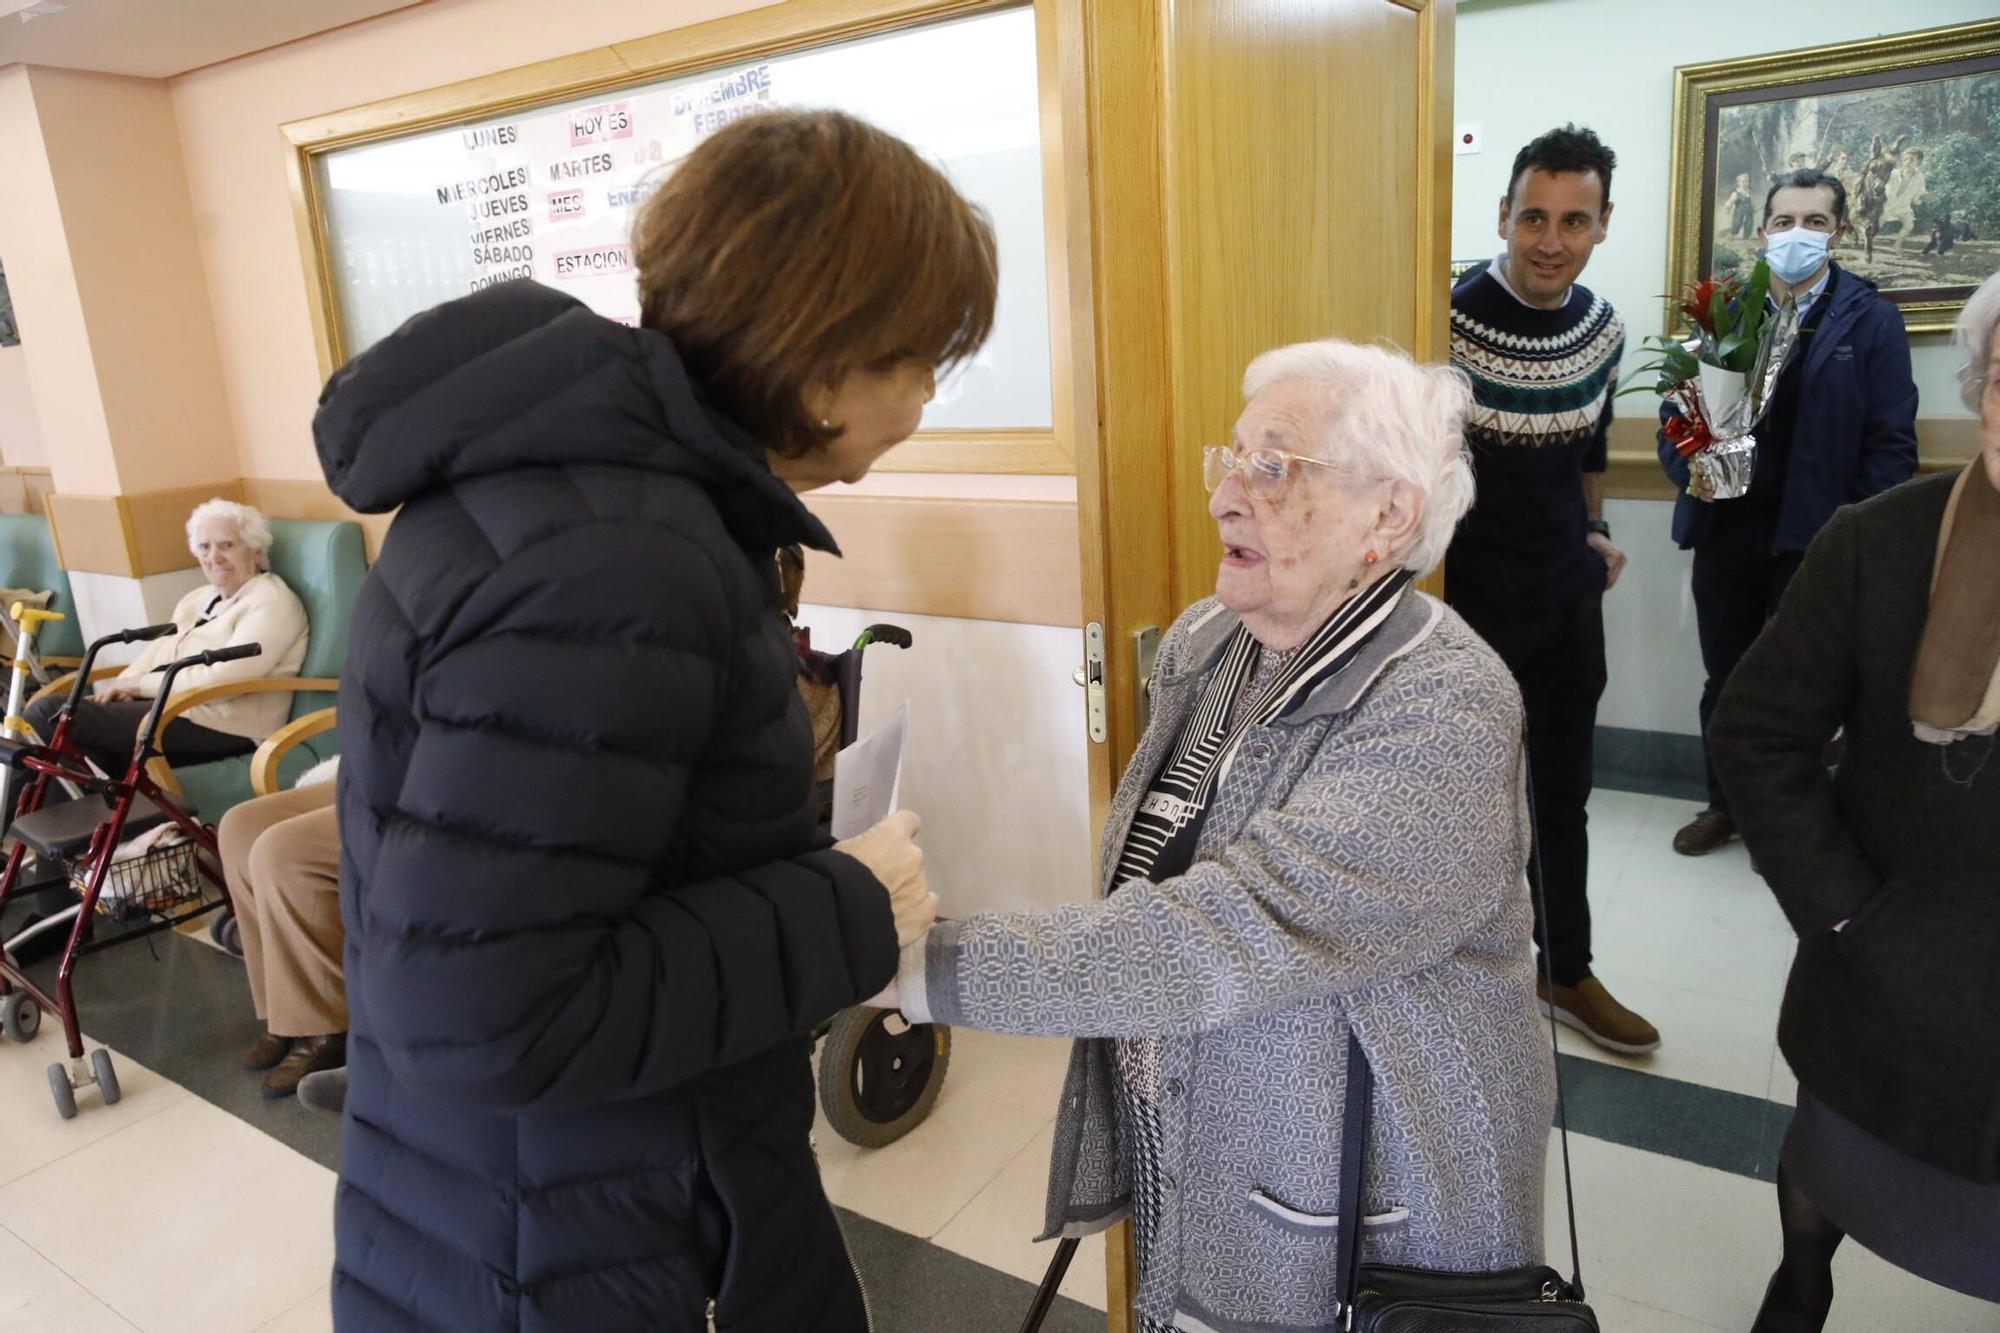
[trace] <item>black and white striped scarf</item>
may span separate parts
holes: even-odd
[[[1266,651],[1241,625],[1231,636],[1216,669],[1162,769],[1141,804],[1126,837],[1113,883],[1142,879],[1158,881],[1183,872],[1191,862],[1195,841],[1218,784],[1226,775],[1241,738],[1254,726],[1268,725],[1302,702],[1315,688],[1345,667],[1396,609],[1413,576],[1408,570],[1395,571],[1341,605],[1313,635],[1289,655],[1270,683],[1245,707],[1238,707],[1245,690],[1260,673]]]

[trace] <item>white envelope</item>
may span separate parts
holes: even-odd
[[[837,753],[835,765],[831,832],[837,840],[859,835],[896,811],[901,767],[907,747],[909,706],[906,700],[884,725]]]

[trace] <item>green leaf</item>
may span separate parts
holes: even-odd
[[[1770,272],[1767,262],[1759,260],[1752,272],[1744,297],[1744,330],[1749,340],[1754,342],[1760,339],[1768,316],[1766,304],[1769,293]]]

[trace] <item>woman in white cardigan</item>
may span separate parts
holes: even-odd
[[[80,701],[69,737],[109,774],[122,775],[130,762],[137,733],[156,696],[165,665],[203,651],[252,642],[262,647],[257,656],[183,670],[173,681],[176,694],[212,684],[296,673],[304,661],[309,630],[303,605],[282,579],[265,567],[272,532],[257,508],[215,498],[194,509],[187,522],[188,542],[206,577],[206,584],[183,597],[172,615],[179,632],[151,641],[120,675],[100,683],[95,697]],[[195,764],[248,752],[286,720],[291,697],[283,693],[257,693],[203,703],[167,725],[157,743],[171,765]],[[62,700],[51,696],[29,707],[28,718],[41,735],[49,735]]]

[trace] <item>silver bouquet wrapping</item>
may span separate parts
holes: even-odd
[[[1738,498],[1746,494],[1752,481],[1757,447],[1754,429],[1769,410],[1780,376],[1801,331],[1796,301],[1788,297],[1763,329],[1755,359],[1746,374],[1703,363],[1698,380],[1681,385],[1684,406],[1693,408],[1692,415],[1705,425],[1712,440],[1689,458],[1691,473],[1709,486],[1713,500]]]

